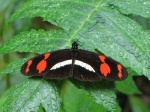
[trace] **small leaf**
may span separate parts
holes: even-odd
[[[49,110],[56,112],[59,110],[60,106],[60,104],[61,100],[60,100],[58,91],[55,84],[51,82],[51,83],[46,81],[43,79],[35,79],[29,78],[31,79],[28,79],[22,83],[12,88],[4,95],[0,101],[0,111],[12,112],[21,111],[27,112],[32,111],[37,111],[39,110],[39,106],[42,105],[46,111],[51,111]]]
[[[106,112],[106,110],[102,105],[98,105],[92,98],[93,97],[88,96],[86,92],[87,91],[85,91],[81,89],[76,88],[72,83],[68,82],[65,85],[64,92],[62,89],[63,93],[62,91],[63,106],[63,110],[66,112],[70,112],[71,109],[71,112]]]
[[[132,75],[129,75],[127,79],[123,81],[119,81],[115,82],[116,89],[123,93],[128,94],[141,94],[141,92],[137,87],[133,79],[132,80]]]
[[[118,105],[116,101],[116,96],[115,92],[114,85],[113,83],[108,81],[109,82],[105,81],[95,82],[96,83],[87,82],[73,81],[77,87],[78,86],[80,88],[84,89],[86,91],[88,95],[92,96],[97,103],[101,105],[108,111],[116,111],[118,107],[117,107]]]

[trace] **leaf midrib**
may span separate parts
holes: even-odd
[[[80,26],[75,32],[64,46],[65,49],[69,44],[70,46],[71,41],[75,36],[83,27],[87,21],[88,19],[89,21],[89,19],[93,14],[99,7],[103,0],[100,0],[91,13],[90,14],[89,13],[87,17]]]
[[[20,107],[21,108],[18,108],[17,112],[20,112],[21,109],[28,100],[37,89],[39,86],[44,80],[45,79],[42,79],[32,92],[28,95],[27,99],[25,100],[24,101]]]

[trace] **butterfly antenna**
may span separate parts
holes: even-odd
[[[105,55],[97,49],[94,49],[98,54]]]
[[[98,19],[94,25],[93,25],[81,35],[82,34],[78,34],[80,35],[80,38],[76,39],[78,40],[74,42],[77,42],[79,43],[79,39],[85,35],[85,34],[93,29],[93,27],[99,23],[99,21]],[[63,28],[64,32],[68,35],[67,36],[71,38],[71,36],[67,33],[69,32],[66,32]],[[59,26],[61,25],[55,20],[53,21],[56,22],[58,25]]]
[[[84,36],[87,32],[92,31],[92,30],[96,24],[97,25],[99,22],[99,21],[98,19],[94,25],[93,25],[81,35],[82,34],[78,34],[80,35],[80,38],[79,37],[77,41],[78,43],[79,39]]]
[[[67,35],[67,36],[71,38],[71,37],[68,33],[68,32],[63,29],[59,23],[55,20],[53,21],[56,22],[58,26],[60,26],[64,31]]]

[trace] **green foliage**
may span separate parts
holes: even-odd
[[[72,42],[78,40],[80,44],[79,48],[93,51],[97,49],[123,64],[127,69],[135,72],[129,72],[129,78],[122,82],[115,82],[115,84],[106,82],[91,83],[84,83],[78,82],[73,84],[69,82],[61,89],[58,87],[55,81],[50,81],[43,79],[27,79],[23,82],[11,88],[5,93],[0,100],[0,110],[7,111],[54,111],[64,111],[69,112],[72,108],[73,111],[90,112],[91,110],[100,111],[121,111],[119,106],[116,101],[115,87],[116,89],[126,94],[135,94],[140,93],[132,78],[133,75],[144,75],[150,80],[150,43],[149,38],[150,32],[133,20],[127,16],[130,14],[137,14],[144,17],[150,17],[150,8],[148,4],[150,4],[148,0],[143,1],[133,0],[132,1],[108,0],[103,1],[97,0],[89,1],[91,0],[80,0],[76,1],[70,0],[29,0],[17,9],[7,21],[6,25],[7,27],[10,23],[19,19],[24,19],[23,25],[27,24],[26,28],[30,27],[30,22],[29,18],[38,17],[42,17],[44,21],[47,21],[63,29],[57,30],[48,30],[46,31],[42,29],[26,31],[23,31],[17,34],[0,46],[0,54],[15,52],[25,52],[42,53],[65,48],[70,48]],[[0,70],[0,74],[9,74],[13,75],[15,74],[22,75],[20,72],[20,67],[27,59],[21,59],[11,63],[4,68]],[[5,32],[2,37],[6,37]],[[62,99],[62,103],[61,105],[60,95]],[[27,29],[22,28],[19,31]],[[61,92],[59,97],[59,88]],[[0,75],[0,79],[4,76]],[[87,104],[89,108],[85,108]],[[4,10],[4,6],[3,8],[0,10]]]
[[[129,75],[127,79],[120,82],[117,81],[115,82],[116,88],[117,89],[123,93],[128,94],[134,94],[135,93],[140,94],[141,93],[134,82],[133,77],[132,73],[133,74],[134,73],[129,72],[130,75]]]
[[[116,105],[117,107],[116,99],[115,90],[114,92],[115,88],[113,82],[102,81],[94,83],[84,82],[77,81],[75,82],[73,81],[75,85],[82,89],[84,89],[87,93],[89,95],[94,98],[95,101],[99,104],[106,108],[107,111],[116,111]]]
[[[130,102],[132,107],[132,111],[135,112],[149,112],[150,110],[148,106],[140,99],[136,97],[130,97]]]
[[[0,108],[1,112],[2,110],[6,112],[24,111],[38,111],[39,109],[40,104],[44,107],[46,111],[47,111],[51,110],[56,112],[57,111],[59,110],[61,101],[59,95],[57,87],[57,85],[51,82],[51,83],[43,79],[27,79],[27,80],[20,84],[12,88],[8,91],[7,92],[2,98],[2,99],[0,103]]]
[[[66,112],[70,112],[71,109],[72,111],[73,112],[93,112],[91,111],[98,112],[105,112],[106,110],[101,104],[99,105],[90,97],[89,97],[85,91],[81,89],[77,89],[74,85],[69,82],[67,82],[63,85],[66,87],[64,87],[66,92],[64,94],[62,90],[62,94],[63,106],[64,104],[63,110]],[[105,98],[108,96],[104,96]],[[111,105],[110,109],[112,107]],[[104,101],[103,99],[102,101]]]

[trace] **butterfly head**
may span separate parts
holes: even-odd
[[[78,50],[78,44],[75,40],[72,44],[72,48],[74,51]]]

